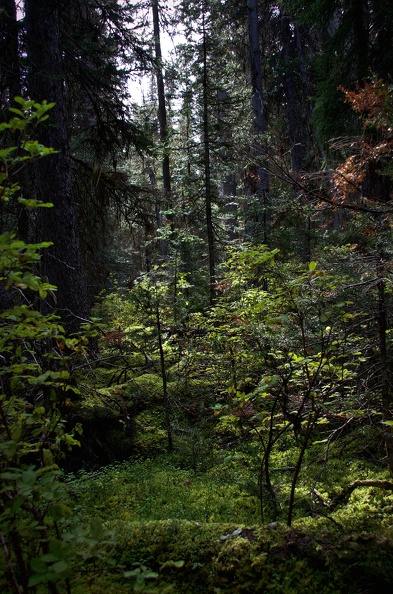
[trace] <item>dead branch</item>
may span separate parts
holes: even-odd
[[[353,482],[346,486],[340,494],[333,499],[330,505],[330,511],[332,511],[342,504],[347,502],[350,496],[355,489],[361,487],[373,487],[391,491],[393,491],[393,482],[386,480],[358,480]]]

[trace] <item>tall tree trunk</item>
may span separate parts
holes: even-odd
[[[68,120],[62,76],[62,58],[59,13],[60,4],[58,0],[26,0],[25,4],[29,74],[28,83],[29,95],[39,101],[45,100],[55,102],[50,119],[40,131],[40,141],[45,145],[56,149],[59,153],[36,163],[35,174],[36,196],[40,200],[54,202],[54,207],[50,209],[41,209],[37,223],[38,240],[52,241],[54,245],[43,255],[41,273],[57,286],[55,307],[70,330],[76,330],[89,313],[86,282],[83,270],[77,220],[77,205],[73,193],[69,149]],[[44,311],[49,311],[47,302],[43,307]]]
[[[204,12],[202,16],[203,38],[203,45],[202,49],[203,53],[203,136],[204,158],[205,188],[205,210],[209,266],[209,286],[210,304],[214,304],[215,298],[216,264],[215,247],[215,243],[212,212],[212,192],[211,171],[210,166],[211,162],[210,153],[210,130],[208,92],[208,75],[207,52],[207,40],[205,16]]]
[[[7,120],[8,116],[7,109],[12,102],[13,97],[21,94],[20,89],[19,57],[18,50],[18,35],[16,15],[16,8],[14,0],[0,0],[0,113],[1,121]],[[0,233],[4,232],[4,203],[0,199]],[[14,138],[9,142],[14,145]],[[2,292],[3,299],[7,297]]]
[[[232,131],[228,116],[229,93],[225,90],[220,89],[217,91],[218,109],[217,117],[220,122],[220,142],[224,145],[221,151],[221,157],[224,167],[233,165],[234,157],[232,143]],[[236,210],[233,201],[237,193],[237,186],[236,177],[233,171],[226,173],[223,179],[221,187],[221,194],[226,200],[225,205],[228,218],[227,222],[229,237],[232,241],[238,237],[237,229],[238,225]]]
[[[262,80],[261,57],[259,33],[259,29],[258,0],[247,0],[248,16],[248,28],[250,65],[250,69],[252,93],[252,106],[254,114],[254,120],[253,129],[255,138],[251,156],[255,164],[249,173],[249,175],[253,181],[254,194],[257,200],[257,212],[254,218],[255,224],[248,228],[248,234],[253,235],[255,234],[261,237],[264,243],[268,243],[268,218],[269,196],[269,180],[266,145],[264,137],[267,131],[264,110]]]
[[[298,88],[298,75],[297,52],[295,34],[295,27],[291,25],[289,17],[281,14],[280,25],[280,32],[282,48],[282,59],[284,70],[283,85],[286,102],[286,106],[289,138],[290,142],[291,166],[293,173],[299,173],[304,167],[306,152],[306,142],[304,108],[307,106],[307,98],[300,95]]]
[[[158,98],[158,116],[160,132],[160,139],[164,146],[164,153],[162,165],[163,181],[163,185],[166,196],[169,196],[171,191],[171,181],[169,155],[167,146],[169,133],[167,119],[167,115],[164,78],[163,73],[159,18],[158,0],[152,0],[153,25],[154,31],[155,59],[155,67],[157,84]]]
[[[14,97],[21,94],[20,79],[18,36],[18,29],[16,7],[14,0],[0,0],[0,107],[2,111],[4,106],[11,103]]]
[[[0,0],[0,115],[1,121],[9,119],[8,109],[13,103],[14,97],[21,95],[21,87],[19,53],[18,26],[15,0]],[[29,215],[27,210],[18,205],[16,209],[17,223],[15,220],[13,226],[18,228],[19,238],[27,242],[29,238]],[[0,282],[0,311],[12,306],[12,297],[10,293],[4,290],[3,284]],[[17,183],[28,193],[28,177],[24,168],[18,175]],[[0,199],[0,233],[4,232],[8,226],[5,222],[5,204]],[[13,135],[8,136],[7,132],[4,132],[4,142],[12,146],[16,143]]]
[[[308,99],[307,84],[304,71],[302,73],[303,59],[298,26],[292,24],[288,16],[281,14],[280,23],[280,32],[282,51],[282,59],[284,74],[282,82],[286,101],[286,108],[291,160],[291,171],[295,180],[293,187],[294,198],[304,203],[299,195],[298,186],[296,179],[299,173],[305,169],[307,154],[307,150],[310,146],[310,139],[307,135],[307,127],[311,112],[311,107]],[[305,219],[301,218],[297,232],[299,239],[301,257],[304,262],[310,261],[311,257],[310,231],[311,220],[309,216]]]
[[[155,68],[157,85],[158,101],[158,115],[160,138],[163,148],[162,171],[165,203],[169,200],[171,191],[171,183],[170,166],[168,142],[169,134],[167,119],[167,115],[164,80],[162,62],[162,56],[160,34],[159,13],[158,0],[152,0],[152,8],[155,52]],[[162,227],[162,221],[161,204],[157,197],[156,203],[157,221],[158,228]],[[165,258],[167,255],[167,243],[161,240],[160,245],[161,256]]]

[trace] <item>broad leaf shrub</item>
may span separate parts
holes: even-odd
[[[41,251],[51,245],[46,242],[35,244],[22,242],[12,231],[0,234],[0,293],[3,303],[0,319],[0,542],[4,556],[2,567],[5,577],[5,584],[0,577],[0,590],[26,594],[42,583],[48,592],[70,591],[68,579],[76,562],[76,550],[81,558],[89,558],[100,541],[107,537],[103,530],[72,527],[66,493],[61,481],[61,472],[57,463],[65,452],[78,444],[78,427],[70,428],[66,421],[67,411],[72,410],[78,390],[71,375],[84,355],[92,330],[87,324],[78,336],[67,336],[56,315],[43,315],[33,306],[57,288],[35,274],[35,267],[39,263]],[[0,124],[0,133],[15,136],[15,145],[0,150],[0,196],[2,202],[18,201],[23,208],[32,209],[53,205],[19,197],[20,186],[15,180],[15,174],[25,165],[55,152],[32,139],[36,128],[48,117],[48,112],[53,105],[15,98],[19,108],[12,108],[13,117],[10,122]]]

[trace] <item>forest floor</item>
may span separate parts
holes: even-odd
[[[377,594],[390,593],[393,582],[393,493],[368,486],[354,490],[346,504],[330,512],[323,496],[310,507],[310,496],[303,487],[299,489],[296,517],[291,527],[286,526],[285,513],[287,489],[284,478],[276,487],[279,505],[278,522],[262,521],[259,514],[259,499],[253,491],[252,474],[244,465],[240,473],[230,460],[202,472],[181,468],[175,456],[162,454],[153,460],[119,463],[96,472],[68,475],[68,484],[74,504],[73,511],[81,521],[95,523],[105,545],[101,558],[88,560],[72,581],[72,592],[102,594],[134,592],[193,594],[228,592],[233,593],[278,593],[287,594],[314,593]],[[351,471],[369,477],[369,465],[363,462],[351,466]]]

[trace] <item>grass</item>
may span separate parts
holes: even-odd
[[[202,522],[215,522],[247,524],[252,525],[258,523],[258,500],[247,493],[246,482],[242,483],[239,476],[212,472],[196,474],[189,470],[176,467],[162,455],[158,459],[131,463],[127,462],[110,466],[98,474],[80,474],[76,477],[68,476],[69,491],[75,500],[74,512],[83,517],[92,513],[106,522],[126,523],[130,522],[175,519]]]

